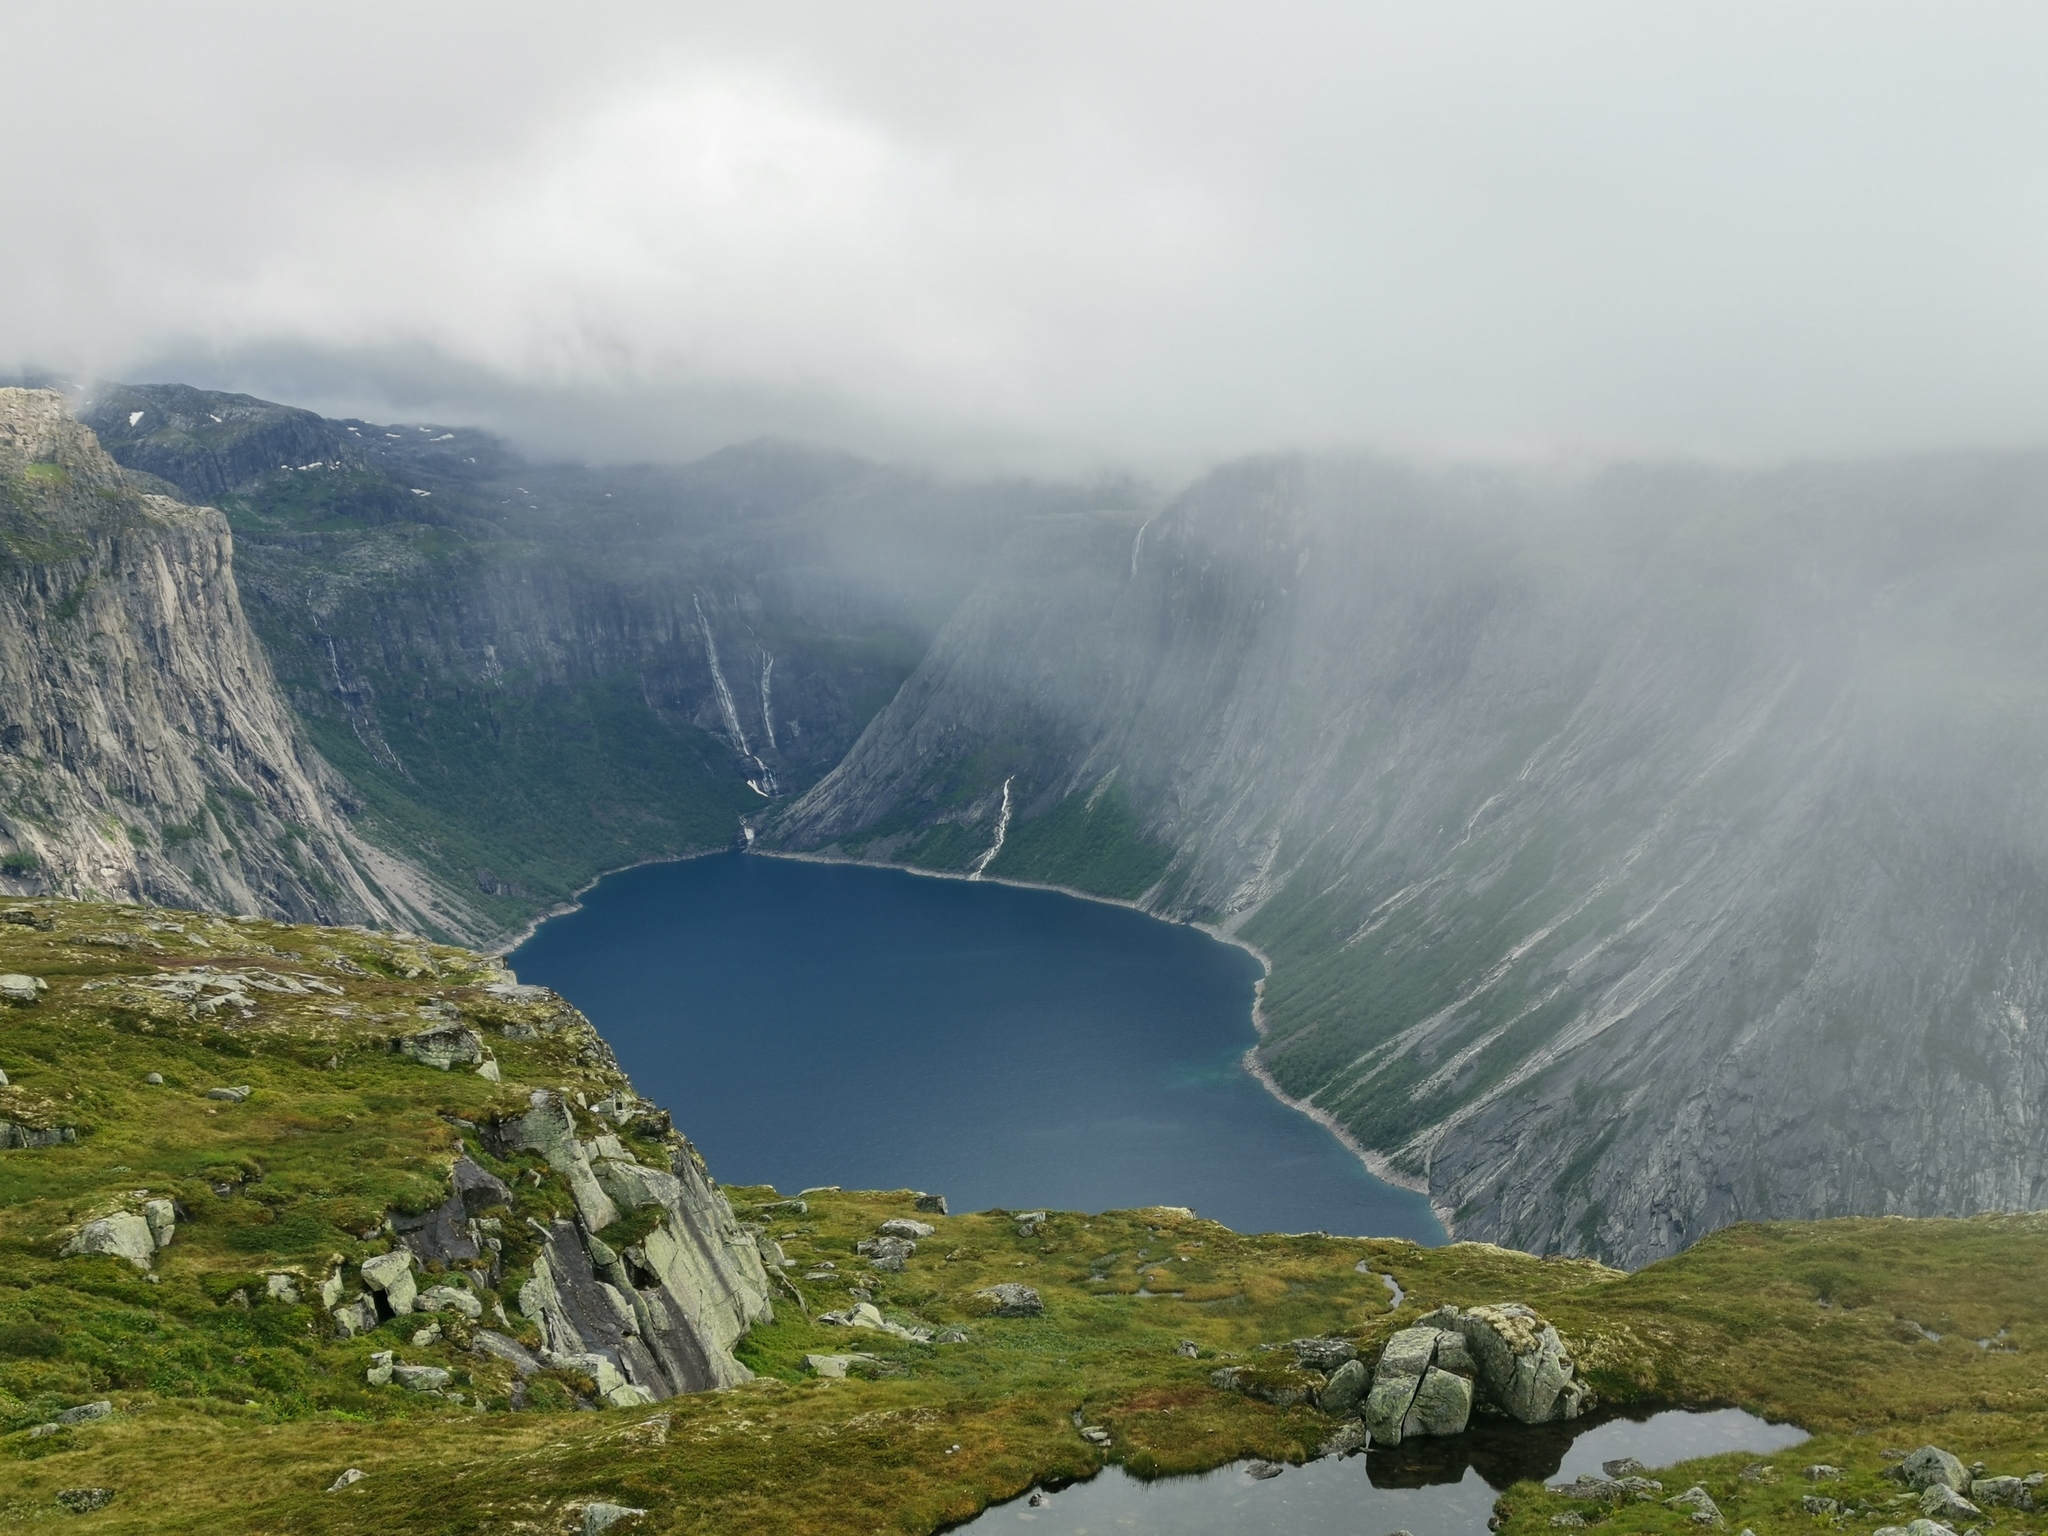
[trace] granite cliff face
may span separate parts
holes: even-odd
[[[2048,577],[2048,463],[1990,456],[1760,474],[1630,470],[1571,488],[1353,463],[1259,461],[1212,476],[1155,519],[1084,517],[1038,524],[948,625],[918,671],[835,771],[786,812],[770,834],[784,846],[1074,884],[1217,925],[1270,955],[1261,1061],[1278,1083],[1428,1191],[1464,1236],[1642,1264],[1740,1218],[1873,1212],[1952,1213],[2043,1204],[2048,963],[2048,621],[2034,595]]]
[[[145,489],[113,462],[52,392],[0,389],[0,677],[0,890],[114,896],[297,919],[466,929],[474,917],[407,862],[369,845],[349,825],[349,788],[307,745],[240,607],[228,528],[221,515]]]

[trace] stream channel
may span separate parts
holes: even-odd
[[[1178,1204],[1245,1232],[1317,1230],[1441,1243],[1445,1234],[1422,1196],[1378,1181],[1326,1130],[1277,1101],[1243,1070],[1258,961],[1194,929],[1050,891],[734,853],[625,870],[598,883],[576,911],[548,921],[509,958],[522,980],[555,987],[598,1025],[641,1093],[668,1108],[723,1183],[927,1190],[946,1194],[953,1209],[1109,1209]]]
[[[1807,1434],[1791,1425],[1774,1425],[1738,1409],[1704,1411],[1664,1410],[1639,1419],[1613,1417],[1590,1426],[1486,1426],[1456,1437],[1420,1441],[1287,1468],[1278,1477],[1255,1477],[1244,1462],[1199,1474],[1143,1481],[1114,1466],[1090,1480],[1055,1491],[1037,1508],[1025,1497],[994,1507],[954,1530],[954,1536],[1015,1532],[1019,1536],[1237,1536],[1380,1536],[1402,1530],[1414,1536],[1485,1536],[1496,1494],[1519,1480],[1570,1481],[1582,1474],[1601,1475],[1602,1462],[1633,1456],[1659,1478],[1658,1468],[1683,1460],[1741,1450],[1764,1457],[1802,1442]],[[1685,1484],[1662,1477],[1666,1495],[1681,1492]]]

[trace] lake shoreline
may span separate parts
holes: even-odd
[[[656,864],[680,864],[734,852],[765,858],[842,867],[885,869],[929,879],[996,884],[1016,889],[1045,891],[1083,901],[1130,910],[1153,920],[1198,931],[1217,942],[1239,949],[1258,962],[1261,972],[1253,987],[1251,1022],[1258,1040],[1240,1058],[1239,1067],[1283,1106],[1322,1127],[1377,1180],[1393,1188],[1424,1196],[1448,1243],[1457,1240],[1451,1214],[1431,1199],[1426,1182],[1392,1167],[1384,1156],[1367,1148],[1332,1115],[1309,1102],[1290,1096],[1256,1055],[1268,1032],[1263,1012],[1263,992],[1274,967],[1269,956],[1256,945],[1215,924],[1163,917],[1134,900],[1109,897],[1058,884],[931,869],[891,862],[856,859],[818,853],[763,849],[748,843],[694,853],[645,859],[607,870],[578,889],[573,899],[533,918],[503,950],[508,953],[528,941],[543,923],[581,909],[583,896],[609,876]]]

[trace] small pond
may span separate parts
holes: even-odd
[[[1242,1463],[1195,1475],[1142,1481],[1114,1466],[1092,1480],[1056,1491],[1036,1509],[1024,1497],[992,1508],[957,1530],[983,1536],[995,1530],[1033,1536],[1318,1536],[1380,1536],[1402,1529],[1416,1536],[1484,1536],[1497,1492],[1520,1480],[1569,1481],[1584,1473],[1600,1475],[1602,1461],[1633,1456],[1650,1469],[1739,1449],[1765,1456],[1801,1443],[1807,1434],[1794,1426],[1771,1424],[1739,1409],[1662,1411],[1640,1418],[1614,1417],[1589,1426],[1484,1427],[1451,1439],[1421,1441],[1287,1468],[1279,1477],[1255,1478]]]

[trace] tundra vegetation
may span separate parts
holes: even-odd
[[[1393,1333],[1443,1305],[1525,1302],[1558,1328],[1601,1412],[1663,1404],[1736,1405],[1813,1430],[1814,1440],[1762,1470],[1753,1456],[1723,1456],[1656,1473],[1667,1491],[1704,1486],[1732,1532],[1906,1524],[1919,1496],[1886,1474],[1902,1453],[1930,1442],[2014,1476],[2048,1465],[2047,1217],[1740,1224],[1636,1273],[1465,1242],[1433,1250],[1387,1239],[1237,1233],[1182,1210],[942,1214],[911,1192],[726,1190],[775,1277],[775,1313],[738,1346],[750,1382],[631,1407],[604,1406],[592,1376],[560,1363],[528,1371],[476,1344],[490,1330],[538,1354],[544,1342],[519,1306],[546,1228],[577,1201],[559,1168],[488,1134],[548,1091],[572,1106],[580,1135],[606,1131],[589,1109],[629,1087],[598,1034],[554,995],[512,987],[492,959],[408,937],[55,900],[12,910],[0,931],[0,1118],[21,1132],[0,1155],[0,1526],[164,1532],[571,1531],[594,1502],[646,1510],[620,1531],[932,1532],[1038,1483],[1087,1477],[1112,1461],[1150,1477],[1256,1457],[1291,1463],[1319,1454],[1338,1426],[1307,1401],[1283,1407],[1216,1384],[1219,1370],[1254,1381],[1288,1357],[1260,1346],[1339,1336],[1370,1366]],[[466,1308],[389,1319],[350,1337],[330,1309],[405,1222],[445,1202],[461,1154],[503,1183],[495,1280]],[[1633,1533],[1691,1529],[1692,1511],[1657,1502],[1608,1504],[1523,1483],[1500,1498],[1503,1530],[1545,1532],[1560,1515]],[[119,1215],[164,1242],[137,1254],[64,1252],[92,1222]],[[393,1050],[393,1038],[454,1025],[485,1043],[493,1073],[428,1050]],[[645,1212],[594,1235],[619,1252],[647,1237]],[[2030,1532],[2044,1517],[2000,1506],[1972,1524]],[[1815,1516],[1804,1464],[1841,1468]],[[414,1373],[426,1391],[374,1380],[385,1354]],[[1008,1305],[996,1286],[1028,1286],[1043,1310]],[[657,1115],[631,1133],[680,1147]],[[426,1264],[418,1288],[462,1282]]]

